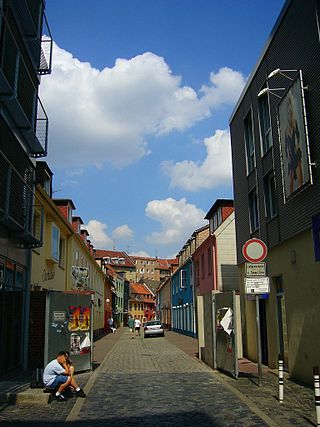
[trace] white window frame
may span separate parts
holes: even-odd
[[[183,270],[180,270],[180,288],[183,289],[187,288],[187,271],[185,269],[181,269]]]
[[[248,175],[255,169],[256,165],[255,150],[254,129],[253,118],[253,113],[251,108],[245,117],[244,117],[243,123],[244,121],[244,137],[245,143],[246,163],[247,175]],[[249,118],[250,120],[250,127],[248,126],[249,122]]]
[[[58,263],[60,254],[59,255],[60,249],[60,229],[53,223],[52,222],[51,237],[51,258]]]

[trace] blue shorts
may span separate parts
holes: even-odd
[[[58,375],[50,385],[51,388],[55,388],[62,384],[63,384],[67,381],[69,377],[65,375]]]

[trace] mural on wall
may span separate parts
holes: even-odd
[[[80,287],[88,286],[89,282],[89,269],[85,267],[72,266],[72,270],[71,273],[74,278],[74,283],[75,287],[79,288]]]
[[[306,120],[303,95],[303,92],[300,75],[293,82],[291,86],[278,105],[278,127],[280,143],[282,167],[282,171],[284,194],[286,200],[298,190],[310,181],[309,149],[308,144]]]

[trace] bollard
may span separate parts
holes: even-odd
[[[282,403],[284,398],[284,368],[283,355],[280,354],[278,357],[278,365],[279,383],[279,403]]]
[[[314,366],[313,368],[314,384],[315,401],[316,411],[316,425],[319,426],[320,426],[320,393],[319,374],[319,368],[318,366]]]

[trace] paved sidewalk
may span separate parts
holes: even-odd
[[[278,400],[278,375],[276,370],[271,370],[263,366],[262,387],[258,387],[257,369],[257,365],[246,359],[240,359],[239,364],[240,377],[237,380],[221,372],[217,372],[218,379],[232,391],[257,406],[262,412],[270,417],[278,426],[316,426],[314,395],[313,389],[296,383],[290,380],[286,372],[284,376],[284,401],[281,405]],[[166,334],[166,339],[173,343],[188,354],[197,358],[198,345],[197,340],[187,336],[168,331]]]
[[[0,412],[7,404],[34,404],[35,402],[38,404],[47,404],[49,395],[50,394],[44,393],[42,389],[30,389],[31,372],[25,371],[15,372],[11,377],[6,378],[6,380],[0,381]],[[96,369],[102,362],[122,334],[125,330],[125,328],[121,328],[113,334],[108,334],[94,342],[93,357],[93,369]],[[78,383],[84,386],[92,375],[91,371],[76,374],[76,379]]]

